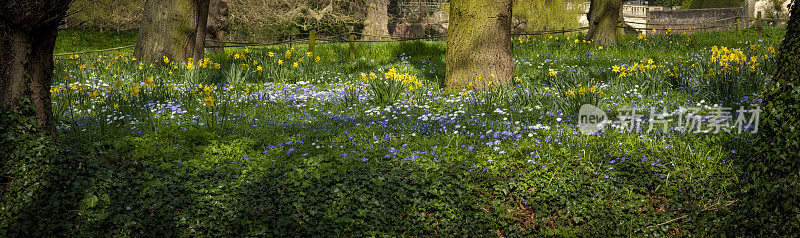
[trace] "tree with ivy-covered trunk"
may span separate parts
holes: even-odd
[[[165,57],[173,61],[184,62],[191,57],[198,60],[205,56],[205,41],[207,21],[209,10],[209,0],[146,0],[142,20],[134,52],[134,56],[146,62],[153,62],[161,60]]]
[[[623,0],[591,0],[587,18],[589,23],[587,37],[597,44],[608,45],[615,45],[617,42],[617,30],[618,22],[621,18],[621,13],[623,2]]]
[[[25,115],[35,117],[41,130],[49,133],[55,137],[51,97],[50,90],[53,71],[53,54],[59,26],[62,22],[72,1],[68,0],[4,0],[0,5],[0,109],[5,112],[14,111],[25,104],[31,104],[33,109],[32,115]]]
[[[384,37],[389,35],[388,28],[388,14],[389,0],[369,0],[367,10],[366,20],[364,22],[364,40],[380,40]]]
[[[744,159],[746,193],[740,206],[744,211],[741,227],[753,234],[745,234],[751,236],[772,236],[781,235],[796,236],[800,235],[800,117],[800,47],[800,1],[795,0],[791,8],[791,15],[787,25],[786,34],[777,56],[778,69],[762,96],[763,110],[754,151],[754,155]],[[737,230],[738,235],[743,234]]]
[[[509,84],[514,71],[514,64],[511,54],[512,0],[485,1],[481,0],[450,0],[449,25],[447,32],[446,55],[446,74],[444,84],[446,91],[456,91],[467,88],[472,81],[474,89],[481,90],[497,86],[501,87]]]

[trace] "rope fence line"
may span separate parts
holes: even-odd
[[[725,18],[719,19],[703,22],[680,23],[644,23],[636,22],[624,21],[618,21],[630,24],[636,24],[657,25],[698,25],[711,23],[729,20],[734,20],[737,18],[745,18],[743,17],[728,17],[730,18]]]
[[[102,52],[107,51],[123,49],[128,48],[132,48],[136,46],[134,45],[129,45],[125,46],[119,47],[104,49],[96,50],[79,52],[69,53],[54,54],[53,56],[61,56],[74,55],[90,53]]]
[[[350,32],[316,39],[322,43],[329,42],[339,43],[362,42],[366,43],[381,42],[402,42],[424,40],[442,39],[447,37],[446,34],[441,35],[406,38],[387,36],[372,35],[359,32]],[[710,26],[695,28],[668,28],[673,31],[691,31],[718,28],[729,27],[741,24],[745,24],[757,21],[781,21],[784,19],[770,18],[756,18],[741,16],[739,17],[732,17],[703,22],[666,24],[644,24],[654,26],[663,25],[699,25],[735,19],[747,19],[746,21],[736,22],[723,25]],[[266,46],[286,44],[309,43],[309,39],[296,39],[273,42],[239,42],[208,40],[205,41],[220,43],[222,45],[214,46],[206,46],[205,48],[253,47],[258,46]],[[568,29],[535,31],[522,33],[512,33],[511,36],[533,36],[557,34],[561,34],[589,30],[588,26]],[[103,52],[136,47],[133,45],[127,45],[125,46],[95,50],[78,52],[54,54],[54,56],[64,56]],[[356,35],[383,38],[389,38],[386,40],[350,40],[347,37]],[[622,26],[617,26],[623,29],[646,30],[668,30],[664,28],[661,28]],[[271,36],[287,37],[308,36],[309,32],[291,35],[273,35]],[[643,24],[634,22],[622,21],[618,23],[639,24]]]
[[[741,19],[748,20],[740,23],[743,23],[760,20],[765,21],[770,21],[775,22],[784,21],[788,19],[772,18],[756,18],[744,16],[738,16],[736,17],[731,17],[702,22],[679,23],[646,23],[626,21],[618,21],[622,23],[633,24],[640,24],[657,26],[660,25],[699,25],[718,22],[723,21]]]
[[[706,29],[719,28],[730,27],[735,26],[742,23],[747,23],[755,20],[749,20],[751,21],[747,21],[738,23],[731,23],[723,25],[708,26],[704,27],[692,28],[654,28],[646,27],[644,28],[628,26],[621,26],[620,28],[626,29],[643,30],[649,31],[652,30],[659,30],[684,31],[688,30],[689,31],[702,30]]]
[[[561,34],[582,31],[590,29],[587,27],[580,27],[578,28],[565,29],[557,30],[552,30],[536,31],[524,33],[512,33],[512,36],[533,36],[540,35]]]

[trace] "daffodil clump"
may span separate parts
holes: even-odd
[[[720,47],[714,45],[711,49],[710,66],[705,75],[706,78],[733,73],[738,73],[743,71],[756,72],[761,64],[760,60],[771,58],[775,52],[774,48],[770,47],[766,50],[772,55],[763,55],[763,57],[759,57],[759,55],[755,55],[748,57],[742,50],[729,48],[724,46]],[[759,47],[755,45],[750,46],[751,51],[755,52],[759,50]]]
[[[641,76],[640,73],[648,76],[652,73],[649,71],[660,67],[654,63],[653,59],[643,59],[639,62],[635,62],[631,65],[626,65],[612,66],[612,72],[617,73],[619,78],[634,77]]]
[[[229,53],[227,58],[231,60],[247,74],[253,73],[251,80],[260,81],[291,83],[299,81],[312,81],[314,75],[318,70],[318,64],[322,61],[321,57],[316,55],[312,52],[301,53],[293,46],[283,52],[265,51],[253,52],[251,55],[249,48],[245,48],[245,52]]]
[[[185,69],[189,70],[193,70],[197,68],[208,69],[219,69],[221,68],[221,64],[213,62],[210,58],[206,58],[199,60],[195,61],[195,59],[193,58],[189,58],[186,63],[182,64]]]
[[[529,47],[539,47],[540,45],[555,46],[564,46],[575,47],[582,46],[591,47],[592,40],[587,40],[582,37],[577,36],[573,35],[557,36],[552,35],[542,36],[537,36],[525,35],[512,39],[512,44]]]
[[[398,73],[397,68],[392,68],[380,77],[374,73],[361,73],[361,80],[364,84],[363,88],[371,93],[372,99],[379,104],[389,104],[394,102],[399,99],[404,92],[413,98],[419,88],[423,86],[423,84],[415,74],[403,73]]]
[[[570,89],[566,92],[566,96],[569,98],[574,98],[586,96],[590,97],[595,98],[602,96],[604,94],[603,91],[593,86],[585,86],[582,84],[578,84],[577,86]]]
[[[752,44],[745,48],[731,48],[723,46],[712,46],[708,58],[708,62],[704,64],[698,73],[702,75],[702,81],[706,82],[701,89],[708,92],[711,100],[727,100],[740,97],[749,96],[754,96],[748,92],[760,91],[770,77],[768,72],[774,71],[775,61],[774,63],[775,49],[771,46],[764,47],[759,44]]]
[[[563,104],[568,108],[563,108],[566,112],[572,113],[576,112],[583,104],[599,105],[605,95],[604,91],[600,89],[597,82],[592,80],[585,83],[578,83],[578,84],[568,88],[563,93],[565,102],[567,103]]]
[[[670,87],[670,83],[665,75],[667,70],[663,64],[657,64],[652,58],[645,58],[630,65],[618,65],[612,66],[612,72],[617,74],[617,77],[624,80],[632,85],[636,85],[640,87],[643,93],[652,94]]]

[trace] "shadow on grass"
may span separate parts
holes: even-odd
[[[373,157],[371,162],[359,162],[344,166],[335,165],[338,161],[324,162],[313,167],[271,168],[240,187],[236,193],[238,203],[233,207],[247,224],[245,232],[251,235],[279,235],[295,234],[303,236],[324,234],[335,235],[361,234],[366,235],[433,235],[450,234],[477,235],[486,232],[493,222],[489,216],[477,207],[476,191],[470,189],[464,181],[418,170],[399,168],[394,164]]]
[[[4,209],[2,216],[5,221],[1,222],[5,227],[0,227],[0,236],[17,237],[43,237],[73,234],[76,225],[72,222],[78,217],[73,211],[79,209],[82,196],[90,189],[84,186],[90,183],[80,175],[85,172],[78,168],[80,163],[76,159],[75,155],[60,154],[56,152],[31,159],[33,163],[21,165],[27,167],[28,173],[22,173],[12,174],[13,178],[8,185],[9,191],[4,193],[2,199],[2,205],[9,209]]]
[[[729,208],[728,221],[724,226],[726,233],[737,236],[772,237],[797,237],[800,233],[798,222],[800,218],[800,180],[800,169],[797,162],[792,162],[798,158],[776,158],[757,153],[757,146],[761,146],[757,139],[747,136],[744,140],[740,137],[723,144],[726,151],[738,151],[729,157],[731,163],[741,166],[740,173],[737,177],[738,185],[734,204]]]
[[[445,71],[444,69],[445,65],[444,61],[446,53],[446,49],[442,42],[434,42],[413,41],[409,42],[400,42],[397,46],[392,48],[392,54],[395,58],[395,62],[401,61],[407,58],[411,64],[422,72],[422,77],[432,81],[438,83],[440,87],[444,87]]]

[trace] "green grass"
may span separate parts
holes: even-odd
[[[290,45],[228,49],[228,54],[211,56],[211,67],[156,63],[153,67],[116,52],[100,57],[96,54],[56,63],[53,100],[63,149],[48,150],[23,126],[10,126],[1,142],[18,143],[20,148],[3,167],[6,185],[0,203],[0,236],[287,236],[667,236],[768,235],[781,230],[762,230],[765,224],[750,224],[743,215],[749,204],[739,204],[752,180],[742,168],[751,155],[753,134],[622,133],[610,130],[598,135],[584,136],[577,131],[576,107],[591,101],[614,117],[623,106],[676,108],[720,103],[732,107],[757,103],[762,81],[767,83],[775,69],[773,51],[784,30],[768,28],[760,42],[754,30],[645,37],[627,36],[620,46],[600,49],[577,35],[523,39],[514,42],[516,86],[509,89],[449,94],[441,91],[445,53],[444,42],[357,44],[358,61],[350,62],[345,44],[318,44],[319,63],[307,56],[296,68],[291,65],[305,54],[306,45],[295,45],[290,58],[285,55]],[[712,61],[711,46],[725,46],[759,58],[755,62],[729,62],[740,70],[727,69]],[[389,85],[386,74],[392,67],[400,74],[417,75],[396,87]],[[612,68],[636,65],[652,65],[652,69],[630,71],[631,76],[622,76]],[[567,93],[582,88],[595,88],[604,92],[573,98]],[[371,98],[388,91],[401,94],[395,103]],[[28,125],[32,122],[12,121],[0,125]]]
[[[71,29],[59,31],[59,35],[56,41],[54,53],[58,54],[79,52],[112,48],[130,45],[134,45],[136,42],[136,33],[127,32],[109,31],[100,32],[93,30]],[[128,49],[121,52],[132,52],[132,48]]]

